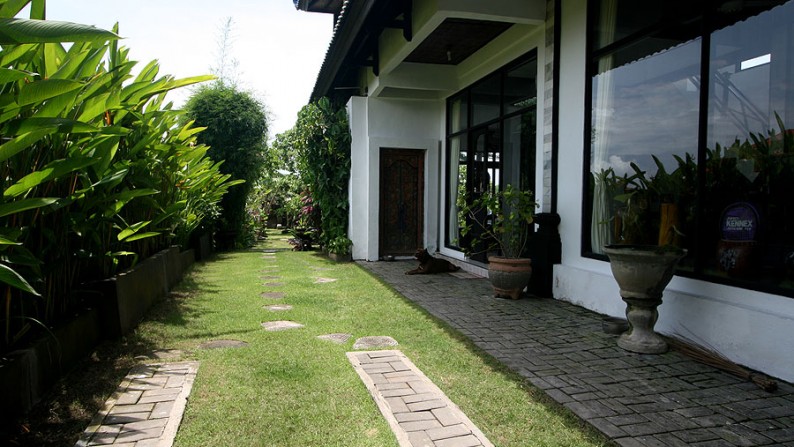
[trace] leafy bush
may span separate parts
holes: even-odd
[[[185,105],[186,117],[194,121],[196,126],[207,127],[197,138],[198,142],[209,146],[208,157],[217,162],[221,162],[220,171],[244,182],[230,190],[221,201],[222,214],[218,222],[218,232],[236,238],[227,242],[236,246],[244,246],[255,238],[250,234],[254,226],[246,225],[249,221],[246,211],[246,205],[249,194],[261,173],[266,149],[267,119],[264,106],[250,94],[222,82],[201,86]]]
[[[83,282],[104,278],[173,243],[187,241],[191,233],[217,214],[217,203],[232,183],[206,155],[208,147],[196,144],[197,129],[190,123],[179,124],[182,115],[164,101],[169,90],[211,79],[206,76],[177,80],[169,75],[158,77],[159,65],[149,62],[134,78],[131,72],[136,63],[128,59],[128,49],[117,47],[117,34],[82,25],[13,18],[30,2],[0,2],[0,18],[4,31],[0,36],[0,162],[2,193],[0,200],[0,285],[4,303],[0,312],[4,328],[0,353],[21,340],[35,325],[52,325],[82,302],[78,290]],[[36,2],[31,9],[32,19],[43,19],[43,2]],[[68,48],[60,42],[72,42]]]
[[[307,105],[300,111],[295,130],[295,144],[298,154],[298,166],[304,181],[309,187],[316,207],[320,210],[321,243],[325,245],[331,240],[340,236],[347,236],[348,220],[348,184],[350,176],[350,161],[351,139],[346,111],[343,107],[337,108],[325,97],[314,103]]]

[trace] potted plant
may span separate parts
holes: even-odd
[[[351,250],[353,243],[350,239],[344,236],[339,236],[330,240],[325,247],[330,258],[335,261],[342,262],[348,262],[352,260],[352,255]]]
[[[508,184],[504,188],[487,191],[479,197],[470,200],[464,195],[459,196],[458,204],[461,224],[460,232],[463,237],[471,236],[469,243],[463,249],[467,256],[480,250],[488,253],[488,270],[495,296],[518,299],[531,278],[531,259],[522,257],[533,231],[534,211],[537,206],[532,191],[523,191]]]
[[[676,264],[686,255],[687,251],[677,246],[681,240],[680,222],[678,216],[677,204],[686,193],[687,183],[692,175],[691,169],[692,159],[688,154],[685,159],[675,157],[679,165],[675,171],[668,173],[656,155],[652,157],[658,169],[656,174],[649,179],[636,164],[630,163],[635,175],[624,177],[624,193],[614,198],[626,206],[622,208],[620,237],[615,238],[622,243],[603,246],[603,251],[609,259],[612,273],[619,286],[621,297],[626,304],[626,315],[629,325],[628,330],[619,336],[618,345],[622,348],[637,353],[654,354],[666,352],[668,347],[663,338],[653,331],[658,317],[658,307],[662,302],[663,291],[672,278]]]

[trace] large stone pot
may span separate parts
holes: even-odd
[[[494,291],[494,296],[515,299],[519,299],[523,290],[529,283],[532,274],[531,259],[527,258],[508,258],[496,256],[489,256],[489,267],[488,265],[489,278]]]
[[[630,328],[618,338],[618,345],[623,349],[637,353],[656,354],[666,352],[668,347],[663,338],[653,331],[658,317],[657,307],[662,303],[663,291],[672,278],[676,263],[686,255],[687,250],[655,246],[629,245],[609,245],[604,247],[605,254],[609,257],[612,273],[620,288],[620,295],[627,305],[626,315]]]

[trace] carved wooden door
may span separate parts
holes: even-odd
[[[380,213],[379,250],[380,256],[391,255],[413,255],[417,248],[423,247],[423,231],[424,211],[423,207],[424,185],[424,160],[425,152],[420,150],[390,149],[382,149],[380,160]]]

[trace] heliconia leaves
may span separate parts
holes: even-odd
[[[11,82],[13,82],[30,77],[32,74],[26,71],[6,68],[0,68],[0,84],[5,84]]]
[[[27,133],[18,136],[0,145],[0,162],[4,161],[31,146],[46,136],[54,132],[53,128],[46,128],[44,129],[37,129]]]
[[[117,34],[91,26],[68,22],[45,20],[38,20],[11,18],[0,18],[0,44],[4,45],[15,44],[93,41],[107,41],[121,38]]]
[[[0,263],[0,282],[36,296],[40,296],[40,294],[30,285],[26,279],[10,267],[3,263]]]
[[[86,157],[78,157],[66,159],[56,160],[47,164],[41,169],[33,172],[23,177],[15,183],[8,187],[3,193],[3,197],[16,197],[26,193],[32,189],[50,180],[61,177],[68,173],[81,170],[97,162],[98,160]]]
[[[33,117],[13,121],[3,128],[7,134],[15,135],[27,133],[39,130],[46,130],[50,129],[62,133],[94,133],[99,131],[99,129],[84,122],[70,119],[62,118],[44,117],[46,118]]]
[[[136,233],[150,224],[150,221],[143,221],[134,224],[120,231],[117,237],[119,241],[122,241],[136,234]]]
[[[81,88],[83,84],[75,81],[63,79],[47,79],[27,84],[21,88],[17,102],[20,105],[28,105],[43,101]]]
[[[37,198],[31,198],[0,204],[0,217],[1,217],[33,209],[41,208],[57,202],[58,198],[35,197]]]

